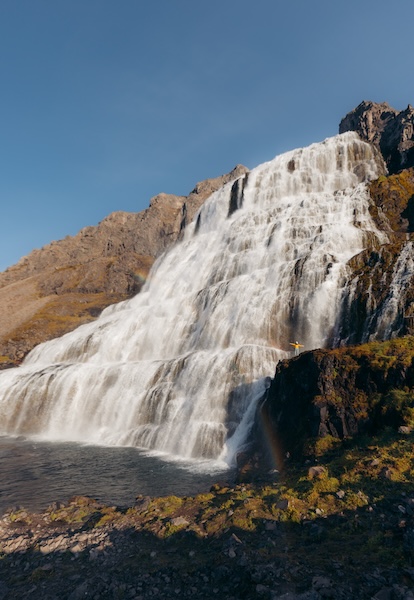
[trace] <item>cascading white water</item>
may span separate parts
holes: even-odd
[[[255,407],[278,360],[290,355],[289,342],[299,340],[307,349],[323,346],[331,331],[337,312],[348,259],[363,249],[365,232],[377,233],[368,211],[369,201],[365,182],[378,176],[383,168],[374,150],[351,132],[301,150],[292,151],[260,166],[233,184],[226,185],[205,203],[194,223],[187,230],[183,241],[158,260],[143,291],[132,300],[107,308],[98,320],[34,349],[21,367],[0,374],[0,427],[5,434],[37,434],[50,439],[86,441],[96,443],[138,446],[188,458],[212,458],[231,462],[251,427]]]
[[[407,301],[407,292],[411,289],[414,276],[414,263],[413,254],[414,246],[413,242],[406,242],[402,247],[394,265],[389,283],[387,281],[387,273],[383,273],[381,283],[387,290],[387,295],[383,304],[379,307],[375,306],[375,302],[369,301],[366,321],[362,337],[363,342],[378,340],[386,340],[399,335],[404,325],[404,311]],[[368,297],[371,301],[371,290],[368,289]]]

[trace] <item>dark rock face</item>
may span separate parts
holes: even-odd
[[[339,134],[348,131],[356,131],[363,140],[373,144],[379,148],[386,162],[390,173],[396,173],[402,169],[414,166],[414,108],[410,105],[403,111],[397,111],[385,103],[376,103],[369,101],[363,101],[360,105],[346,115],[342,120],[339,127]]]
[[[278,362],[275,375],[261,409],[261,421],[272,434],[284,452],[298,459],[302,456],[309,440],[329,436],[340,439],[354,436],[362,432],[372,433],[385,426],[397,428],[404,424],[404,414],[410,415],[412,401],[409,390],[414,386],[414,337],[408,337],[401,340],[369,344],[355,348],[331,350],[317,350],[304,353],[297,358]]]

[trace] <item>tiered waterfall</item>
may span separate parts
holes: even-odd
[[[369,198],[365,183],[383,173],[382,161],[372,148],[351,132],[303,149],[292,151],[260,166],[212,195],[187,230],[184,239],[158,260],[143,291],[133,299],[105,309],[99,319],[53,341],[38,346],[28,355],[23,366],[0,374],[0,425],[2,433],[40,436],[47,439],[136,446],[187,458],[209,458],[231,462],[243,443],[251,426],[257,401],[261,397],[278,360],[292,355],[290,343],[297,340],[307,349],[323,347],[332,332],[339,309],[349,259],[363,249],[369,238],[381,237],[369,215]]]

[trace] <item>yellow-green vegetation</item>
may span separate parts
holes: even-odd
[[[337,438],[330,435],[326,435],[325,437],[319,438],[310,441],[306,450],[306,454],[312,454],[317,457],[319,457],[325,454],[336,447],[341,444],[341,439]]]
[[[247,484],[221,487],[216,485],[213,492],[185,498],[173,496],[153,498],[143,510],[138,507],[123,512],[113,507],[105,507],[95,501],[80,497],[57,509],[49,510],[49,521],[74,523],[89,522],[94,515],[95,521],[90,526],[99,527],[109,522],[127,520],[139,521],[141,528],[146,528],[161,537],[168,537],[184,529],[194,530],[200,536],[221,534],[225,528],[249,531],[262,530],[266,521],[299,523],[306,520],[334,515],[390,500],[402,492],[406,496],[414,493],[414,434],[402,435],[388,429],[375,437],[364,436],[356,440],[347,440],[340,446],[334,444],[319,450],[317,475],[310,475],[311,464],[292,464],[286,467],[277,483]],[[176,517],[183,517],[183,522],[173,523]],[[9,518],[17,519],[17,515]]]
[[[153,500],[149,506],[148,510],[158,514],[162,514],[165,518],[165,516],[175,515],[177,511],[183,505],[183,498],[173,496],[172,496],[158,498]]]
[[[107,305],[126,299],[125,295],[113,293],[113,294],[102,293],[93,294],[73,294],[61,296],[56,296],[35,313],[32,317],[9,333],[7,344],[2,344],[7,348],[21,348],[23,355],[39,343],[58,337],[74,329],[80,325],[95,319]]]
[[[319,448],[319,456],[311,461],[293,461],[288,458],[277,480],[257,483],[215,485],[210,492],[187,497],[138,498],[136,505],[128,509],[109,507],[88,498],[76,497],[65,504],[55,504],[41,515],[34,515],[30,527],[34,532],[39,527],[48,529],[49,538],[56,539],[67,530],[72,535],[82,532],[82,539],[101,537],[110,541],[104,552],[119,558],[119,571],[131,573],[139,567],[147,574],[164,568],[181,569],[190,574],[203,570],[208,574],[220,566],[239,569],[240,565],[258,565],[262,570],[267,564],[283,566],[283,578],[292,576],[294,565],[305,566],[305,576],[331,571],[332,565],[339,564],[345,578],[359,578],[361,573],[393,570],[399,572],[412,566],[414,552],[405,542],[405,533],[412,528],[414,499],[413,434],[402,435],[395,431],[387,430],[374,437],[366,436]],[[77,569],[90,564],[90,545],[73,556],[73,552],[57,553],[60,574],[75,564]],[[7,515],[11,530],[24,526],[25,510]],[[32,571],[32,581],[40,580],[53,571]],[[303,572],[297,572],[297,581],[303,583]]]
[[[414,224],[414,214],[411,216],[412,208],[410,205],[413,201],[414,195],[414,169],[406,169],[397,174],[388,177],[382,176],[370,184],[370,193],[375,203],[375,207],[372,207],[372,214],[374,219],[378,220],[378,215],[377,206],[386,217],[393,231],[398,232],[407,230],[404,219],[408,219],[408,230],[412,231],[411,225]]]
[[[24,509],[11,510],[8,516],[10,522],[13,523],[19,523],[30,524],[32,520],[29,513]]]
[[[347,352],[351,355],[349,356],[358,358],[363,357],[369,361],[370,365],[378,370],[383,370],[387,371],[390,367],[395,366],[397,362],[403,366],[408,367],[411,363],[414,353],[414,336],[407,336],[380,342],[372,342],[351,348],[343,348],[337,351],[344,353]]]
[[[373,342],[350,348],[342,348],[331,351],[332,356],[338,358],[339,364],[335,369],[340,372],[332,379],[336,391],[329,394],[329,402],[337,406],[343,405],[343,399],[340,392],[342,388],[344,392],[351,401],[353,410],[359,419],[365,419],[373,410],[377,410],[383,422],[388,421],[414,427],[414,389],[406,385],[399,387],[391,387],[390,381],[408,383],[404,374],[410,368],[414,360],[414,336],[407,336],[382,342]],[[361,388],[353,387],[349,390],[350,373],[353,381],[357,373],[365,373],[364,380],[371,379],[375,380],[377,391],[371,392]],[[334,437],[328,436],[313,441],[313,451],[317,456],[325,447],[329,448],[337,444]]]

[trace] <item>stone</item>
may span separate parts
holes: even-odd
[[[312,479],[316,477],[320,477],[324,474],[326,473],[326,469],[322,466],[318,465],[319,466],[313,466],[308,469],[308,475],[309,479]]]
[[[391,468],[385,467],[381,470],[380,475],[382,478],[391,480],[392,479],[393,471]]]
[[[181,515],[170,520],[170,521],[173,526],[187,526],[189,525],[189,521],[183,517]]]
[[[400,111],[395,110],[386,103],[377,103],[370,101],[363,101],[342,119],[339,128],[339,134],[348,131],[356,131],[364,141],[371,143],[379,149],[383,156],[390,173],[396,173],[402,169],[414,166],[414,108],[409,104],[406,110]]]
[[[143,512],[147,511],[151,501],[151,498],[148,496],[139,496],[138,498],[137,496],[135,503],[135,507],[138,511]]]
[[[393,596],[393,593],[392,588],[384,587],[375,594],[372,598],[374,600],[392,600]]]
[[[332,580],[326,577],[320,576],[314,576],[312,580],[312,589],[318,593],[322,598],[335,598],[335,592],[332,586]]]

